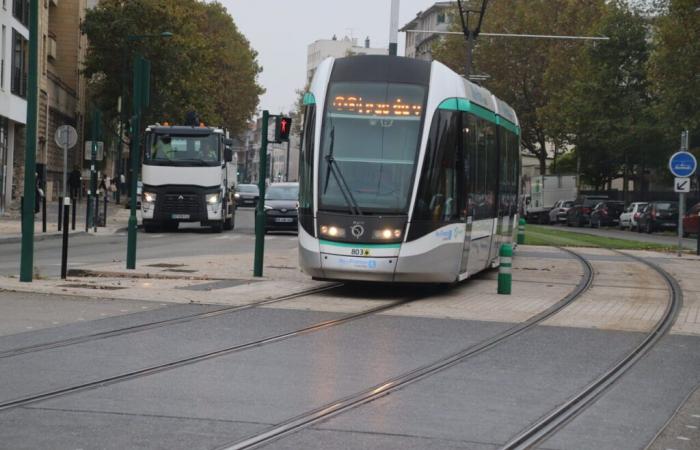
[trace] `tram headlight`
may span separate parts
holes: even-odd
[[[345,235],[345,229],[340,227],[323,225],[320,228],[320,233],[327,236],[334,237],[344,237]]]
[[[373,234],[374,239],[379,239],[383,240],[396,239],[400,238],[402,235],[402,229],[395,229],[385,228],[387,229],[375,230]]]

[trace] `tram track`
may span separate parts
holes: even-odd
[[[367,389],[326,404],[322,406],[301,414],[241,440],[218,447],[217,450],[237,450],[257,448],[268,444],[281,438],[375,400],[403,387],[443,371],[460,363],[467,359],[487,351],[526,331],[552,316],[575,301],[592,286],[595,274],[592,265],[585,257],[571,250],[559,248],[579,260],[583,270],[583,276],[574,289],[561,300],[523,322],[513,326],[502,332],[478,343],[435,361],[381,382]]]
[[[346,315],[337,319],[327,320],[288,332],[277,334],[252,341],[198,354],[168,362],[143,368],[66,387],[38,393],[0,402],[0,411],[6,410],[39,402],[67,395],[81,392],[151,375],[213,359],[293,338],[347,323],[356,320],[393,309],[398,307],[428,297],[422,294],[393,301],[387,304],[367,309],[359,312]]]
[[[0,351],[0,359],[8,358],[35,352],[64,347],[78,344],[93,341],[145,331],[168,326],[190,322],[203,319],[211,318],[278,303],[343,287],[344,283],[335,283],[327,286],[304,290],[299,292],[282,296],[235,306],[229,306],[201,313],[189,314],[169,319],[162,320],[84,335],[47,342]]]
[[[618,254],[626,256],[651,268],[662,277],[668,287],[669,297],[665,310],[661,318],[641,342],[603,374],[571,397],[567,401],[553,409],[527,428],[523,430],[503,446],[501,450],[520,450],[534,448],[548,439],[555,434],[578,415],[594,403],[605,391],[611,387],[630,369],[656,345],[663,336],[667,334],[673,325],[683,304],[683,293],[676,279],[658,265],[631,254],[613,250]]]

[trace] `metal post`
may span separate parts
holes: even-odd
[[[398,31],[399,9],[399,0],[391,0],[390,25],[389,50],[389,55],[393,56],[397,56],[398,40]]]
[[[256,239],[255,242],[254,267],[254,277],[262,277],[263,273],[264,242],[265,236],[265,213],[264,206],[266,174],[268,137],[268,131],[269,111],[264,109],[262,119],[262,130],[260,154],[259,181],[259,196],[258,203],[256,207],[255,226]]]
[[[46,191],[45,182],[43,187],[44,193],[41,200],[42,202],[41,206],[42,212],[42,232],[45,233],[47,232],[47,223],[46,202]]]
[[[63,201],[63,228],[62,245],[61,268],[61,279],[65,279],[67,274],[67,266],[68,244],[68,235],[69,219],[71,199],[69,197],[65,197]]]
[[[63,198],[65,197],[59,197],[58,202],[58,215],[57,230],[60,231],[62,230],[63,214]]]
[[[118,102],[118,109],[119,119],[118,134],[119,134],[117,142],[118,147],[117,150],[116,173],[116,178],[115,180],[117,189],[116,190],[115,203],[118,205],[120,201],[121,182],[120,182],[122,170],[122,142],[123,136],[122,107],[123,90],[122,91],[122,96],[119,97]],[[123,83],[121,88],[123,89]]]
[[[291,139],[287,141],[287,151],[286,158],[285,177],[285,181],[289,182],[289,173],[290,153],[290,143]]]
[[[24,178],[24,194],[22,216],[22,234],[20,268],[20,282],[31,282],[33,278],[34,223],[34,212],[36,188],[36,172],[37,124],[38,96],[38,67],[39,55],[38,51],[39,29],[39,0],[29,0],[29,61],[27,95],[27,117]]]
[[[103,223],[103,227],[106,227],[107,219],[107,212],[108,206],[109,194],[107,193],[105,193],[104,200],[103,211],[104,215],[103,218],[104,222]]]
[[[132,120],[131,139],[130,162],[131,166],[130,193],[130,214],[128,224],[127,259],[126,264],[126,268],[131,270],[135,269],[136,259],[137,228],[136,208],[138,203],[136,199],[140,157],[139,152],[140,119],[142,99],[143,95],[142,90],[142,74],[143,58],[136,56],[133,65],[133,98],[132,107],[133,113]]]
[[[682,256],[683,244],[683,219],[685,212],[685,193],[679,193],[679,205],[678,228],[678,256]]]
[[[76,227],[76,217],[77,203],[77,199],[75,199],[71,198],[72,216],[72,230],[75,231]]]
[[[471,74],[471,70],[473,53],[473,49],[474,33],[469,30],[467,41],[467,54],[465,72],[465,77],[468,81]]]
[[[97,232],[97,226],[99,214],[99,197],[96,192],[94,196],[93,194],[93,202],[94,202],[92,210],[93,214],[92,218],[93,230],[95,232]]]

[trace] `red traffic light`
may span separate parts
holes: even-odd
[[[292,119],[290,117],[280,116],[276,116],[275,137],[275,142],[284,142],[288,141],[291,130]]]

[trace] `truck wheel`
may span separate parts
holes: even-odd
[[[223,229],[223,226],[224,222],[222,219],[222,221],[214,223],[211,225],[211,229],[213,233],[221,233]]]
[[[228,218],[224,221],[223,228],[224,230],[228,231],[233,230],[234,226],[234,217],[233,215],[229,218]]]

